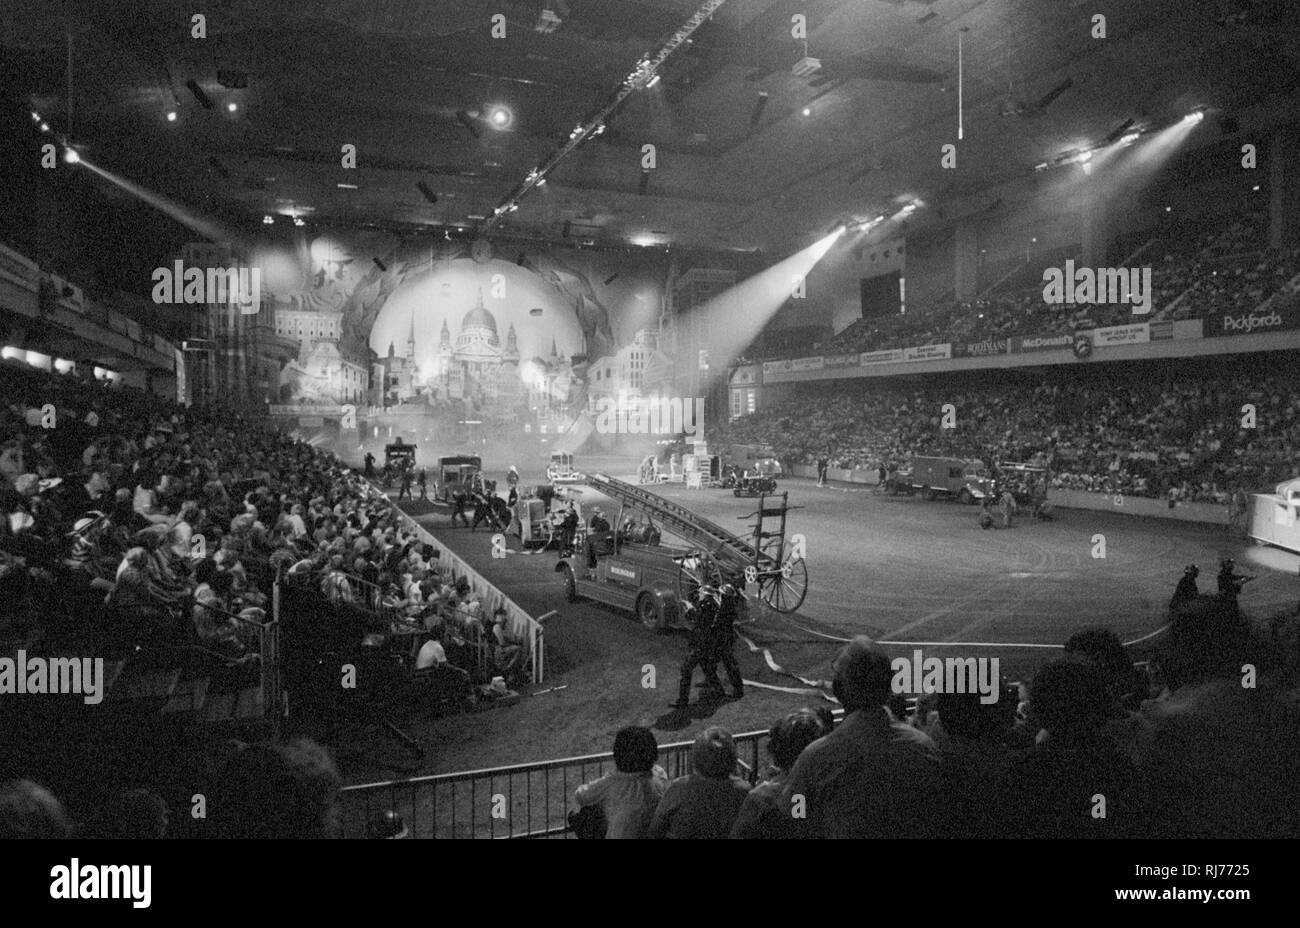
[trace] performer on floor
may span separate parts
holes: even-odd
[[[714,663],[706,669],[706,679],[717,680],[716,664],[721,663],[732,689],[731,697],[738,700],[744,696],[743,678],[734,651],[736,639],[735,624],[740,612],[740,594],[732,584],[724,584],[719,591],[718,609],[709,629],[709,656]]]
[[[1170,611],[1176,611],[1185,605],[1195,600],[1198,594],[1197,578],[1199,574],[1199,568],[1195,565],[1189,565],[1184,569],[1184,574],[1178,583],[1170,603]]]
[[[417,483],[420,493],[419,500],[424,501],[428,501],[427,490],[427,468],[421,468],[418,475]]]
[[[375,457],[373,453],[367,452],[364,459],[364,476],[367,478],[373,478],[375,475]]]
[[[713,651],[712,625],[718,614],[721,596],[717,589],[709,586],[701,586],[697,594],[696,603],[687,603],[687,617],[691,624],[688,653],[680,671],[678,698],[673,707],[681,711],[688,709],[695,668],[702,668],[705,672],[706,688],[723,693],[722,683],[718,680],[716,670],[717,660]]]
[[[452,494],[453,511],[451,516],[452,528],[456,527],[457,519],[461,519],[467,528],[471,524],[467,514],[471,505],[471,498],[468,492],[458,487]]]
[[[413,477],[410,467],[405,467],[402,471],[400,479],[400,487],[397,499],[400,501],[404,496],[408,499],[412,499],[412,494],[411,490],[413,481]]]
[[[1223,558],[1217,579],[1220,599],[1236,604],[1243,585],[1256,577],[1235,573],[1235,561],[1231,558]]]

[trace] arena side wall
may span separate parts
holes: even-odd
[[[1199,502],[1179,503],[1171,508],[1167,500],[1096,493],[1083,491],[1054,489],[1049,492],[1049,502],[1058,508],[1115,512],[1135,516],[1143,516],[1222,525],[1228,525],[1228,511],[1225,505]],[[878,482],[875,472],[830,468],[827,473],[828,480],[873,485]],[[816,480],[816,468],[812,465],[797,465],[792,469],[795,476]]]

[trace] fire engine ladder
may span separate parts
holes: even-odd
[[[704,518],[687,508],[634,485],[596,473],[587,477],[586,484],[600,491],[610,498],[658,520],[666,527],[692,545],[704,551],[716,561],[738,571],[757,563],[760,553],[754,546]]]
[[[769,508],[769,501],[778,500],[777,496],[761,495],[753,535],[755,547],[779,566],[784,562],[786,521],[789,508],[787,503],[788,493],[784,492],[780,495],[780,508]],[[774,531],[765,531],[765,519],[779,518],[779,527]]]

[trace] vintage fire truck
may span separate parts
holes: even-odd
[[[685,624],[685,607],[702,585],[719,586],[728,582],[741,591],[752,585],[757,597],[781,613],[794,612],[802,603],[807,591],[807,569],[800,549],[785,544],[786,499],[782,496],[761,499],[753,545],[690,511],[643,488],[601,475],[592,475],[584,482],[619,505],[607,531],[591,533],[582,525],[572,548],[557,564],[568,600],[591,599],[632,613],[646,626],[657,630]]]

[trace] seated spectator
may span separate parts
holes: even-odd
[[[166,802],[162,797],[147,789],[131,789],[117,792],[100,808],[81,832],[84,837],[99,839],[161,839],[166,837],[170,819],[170,811]]]
[[[1161,665],[1169,692],[1144,704],[1141,715],[1146,728],[1135,748],[1145,801],[1146,835],[1171,838],[1300,837],[1300,712],[1294,697],[1294,677],[1282,676],[1287,655],[1273,656],[1250,637],[1249,623],[1231,605],[1208,597],[1200,599],[1173,620]],[[1244,685],[1244,664],[1250,664],[1259,677],[1253,687]]]
[[[1015,754],[1010,744],[1017,706],[1016,689],[1003,687],[996,702],[985,704],[980,693],[942,693],[935,702],[936,710],[926,730],[939,750],[941,761],[941,772],[947,791],[952,798],[953,835],[964,837],[997,837],[1001,834],[996,793],[1010,770]]]
[[[1005,836],[1045,838],[1126,837],[1136,829],[1134,794],[1135,769],[1130,758],[1116,750],[1110,740],[1103,736],[1103,726],[1113,715],[1115,704],[1102,671],[1091,662],[1071,657],[1050,662],[1036,671],[1029,692],[1029,718],[1042,729],[1036,745],[1014,763],[999,790]]]
[[[658,746],[652,731],[646,727],[630,726],[621,729],[616,735],[613,748],[615,771],[577,788],[574,798],[579,806],[599,806],[603,811],[607,826],[605,837],[613,839],[637,839],[647,835],[660,802],[670,785],[665,771],[657,765]]]
[[[724,729],[715,726],[706,729],[696,737],[692,750],[692,773],[673,781],[664,794],[656,810],[647,835],[651,838],[699,839],[728,837],[751,786],[734,774],[738,754],[731,734]]]
[[[216,836],[226,838],[336,838],[338,829],[337,804],[341,778],[333,761],[323,748],[307,739],[284,745],[255,745],[247,747],[227,764],[211,790],[211,822]]]
[[[780,796],[779,807],[793,837],[931,837],[945,835],[949,826],[937,748],[926,734],[894,718],[885,707],[889,701],[893,676],[889,657],[866,637],[858,636],[841,651],[834,664],[834,691],[846,714],[837,728],[805,749],[796,761]]]
[[[832,728],[813,709],[802,709],[788,714],[769,731],[768,749],[772,759],[773,768],[769,776],[747,794],[730,835],[733,839],[761,838],[768,839],[783,837],[786,833],[785,818],[778,804],[781,792],[796,760],[806,747],[829,732]]]
[[[71,828],[61,803],[49,792],[37,784],[28,780],[13,780],[0,785],[0,840],[64,838],[70,836]]]

